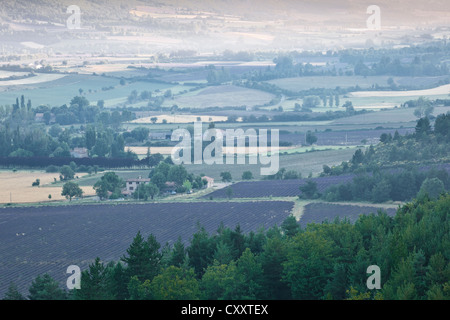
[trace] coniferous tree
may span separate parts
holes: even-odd
[[[3,298],[3,300],[26,300],[26,299],[19,291],[17,287],[14,283],[11,283],[8,289]]]
[[[124,256],[120,259],[127,264],[127,272],[129,278],[136,276],[139,281],[152,280],[154,276],[158,274],[160,270],[160,262],[162,257],[159,251],[160,245],[152,234],[149,235],[147,240],[144,239],[139,231],[127,251],[127,256]]]
[[[31,300],[66,300],[67,296],[66,292],[59,287],[59,283],[52,278],[49,274],[43,274],[45,275],[40,275],[35,278],[32,283],[29,289],[29,293],[28,298]]]
[[[75,299],[82,300],[110,300],[116,298],[114,294],[111,291],[111,284],[110,273],[112,269],[112,265],[106,266],[99,260],[101,259],[97,257],[94,262],[95,263],[90,264],[88,270],[82,271],[81,276],[80,289],[76,289],[74,292]]]

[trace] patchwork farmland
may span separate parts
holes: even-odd
[[[255,11],[255,1],[168,1],[164,4],[141,0],[121,1],[80,0],[71,14],[66,1],[3,1],[0,11],[0,255],[0,299],[56,300],[63,296],[68,299],[179,300],[244,300],[450,299],[448,274],[443,277],[449,247],[450,167],[450,73],[449,10],[442,10],[444,0],[424,4],[417,0],[393,5],[391,0],[381,4],[383,32],[370,30],[366,8],[348,0],[346,5],[328,1],[328,15],[322,6],[294,1],[259,1]],[[250,140],[225,161],[205,161],[209,151],[217,158],[219,136],[210,137],[210,128],[222,130],[225,139],[231,136],[229,129],[257,130],[259,147],[266,129],[279,151],[270,150],[270,164],[262,157],[250,165],[251,154],[257,153]],[[76,265],[92,277],[83,277],[80,290],[69,290],[66,295],[34,281],[46,273],[66,292],[69,265]],[[378,264],[382,273],[381,290],[368,289],[366,267]],[[188,150],[206,156],[200,161],[179,163],[172,153],[175,146],[194,146],[177,154],[189,160]],[[162,247],[135,238],[139,231],[145,241],[152,234]],[[181,142],[173,133],[176,129],[188,130]],[[271,167],[273,175],[267,177],[261,169]],[[91,265],[97,258],[106,269]],[[131,244],[130,259],[124,259]],[[412,14],[404,15],[406,6]]]

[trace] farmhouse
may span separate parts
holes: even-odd
[[[71,157],[78,158],[85,158],[89,157],[88,153],[88,149],[86,148],[75,148],[71,150],[70,149],[70,153]]]
[[[149,139],[152,140],[170,140],[171,138],[171,132],[150,132],[149,135]]]
[[[126,182],[126,186],[124,190],[122,192],[123,195],[128,196],[132,195],[136,189],[140,184],[147,184],[151,181],[150,180],[149,178],[142,178],[141,176],[136,179],[127,179]]]
[[[35,122],[45,122],[46,120],[44,114],[45,113],[36,113],[35,116]],[[50,114],[49,123],[56,123],[56,118],[55,114],[52,113]]]
[[[168,193],[175,192],[177,187],[176,183],[172,181],[169,181],[165,182],[165,184],[164,189],[166,193]]]
[[[209,188],[210,188],[214,186],[214,179],[210,177],[206,176],[204,176],[203,175],[202,180],[206,180],[207,182],[206,186],[204,187]]]

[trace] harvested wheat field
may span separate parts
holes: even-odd
[[[41,171],[19,171],[15,172],[7,171],[0,171],[0,203],[27,203],[49,201],[49,193],[51,196],[51,200],[61,200],[66,199],[61,195],[62,185],[54,186],[50,183],[55,179],[59,180],[59,173],[48,173]],[[85,187],[80,187],[84,190],[84,195],[93,195],[96,193],[90,185]],[[32,186],[32,184],[36,179],[40,179],[40,187]],[[85,174],[78,174],[80,177]]]

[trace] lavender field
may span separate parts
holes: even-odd
[[[390,216],[394,216],[397,209],[393,208],[384,209],[377,207],[369,206],[347,205],[324,203],[310,203],[304,207],[304,213],[299,221],[302,228],[304,228],[311,223],[333,222],[337,218],[340,220],[346,219],[352,223],[356,221],[360,215],[364,215],[373,213],[376,214],[380,210],[386,212]]]
[[[151,232],[161,244],[173,244],[179,237],[187,244],[198,229],[198,223],[210,233],[214,233],[221,223],[233,229],[238,223],[244,233],[281,224],[290,213],[294,203],[283,201],[240,202],[215,203],[211,202],[183,203],[128,204],[118,205],[80,205],[66,206],[9,208],[0,209],[0,298],[3,296],[11,282],[15,283],[24,294],[28,294],[26,290],[37,275],[47,273],[64,285],[67,278],[66,270],[69,265],[76,264],[83,270],[97,257],[104,261],[118,261],[124,254],[139,230],[146,238]]]
[[[394,135],[395,131],[397,130],[401,136],[409,133],[413,133],[414,130],[410,128],[403,128],[395,129],[379,128],[381,129],[365,130],[356,130],[334,131],[314,132],[317,137],[317,141],[315,144],[319,146],[328,145],[346,145],[377,144],[379,141],[380,135],[384,133]],[[305,139],[306,133],[280,133],[280,141],[292,143],[294,145],[305,144]]]
[[[346,174],[346,175],[322,177],[307,179],[279,180],[246,181],[237,183],[230,186],[233,192],[232,195],[233,198],[245,198],[280,197],[295,197],[301,194],[299,187],[305,184],[309,179],[317,183],[318,192],[323,192],[330,186],[348,182],[352,180],[355,174]],[[206,195],[202,198],[227,198],[227,193],[226,188],[223,188]]]

